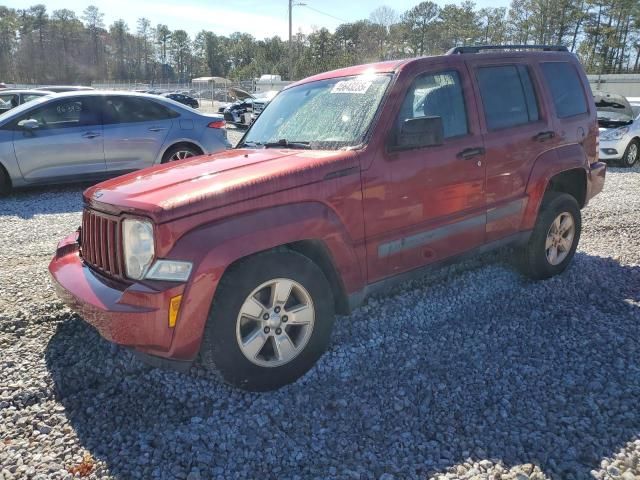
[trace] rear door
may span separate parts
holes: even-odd
[[[398,81],[398,89],[403,93],[398,100],[400,104],[394,113],[391,136],[408,119],[429,116],[442,117],[445,138],[443,144],[410,150],[395,151],[391,148],[379,154],[371,167],[363,176],[369,283],[440,260],[482,245],[485,232],[485,202],[484,193],[485,171],[482,138],[477,121],[475,100],[472,87],[464,64],[455,57],[442,65],[432,64]]]
[[[562,60],[554,61],[541,61],[539,67],[547,87],[555,113],[555,128],[558,133],[557,142],[558,147],[565,145],[580,149],[578,156],[586,155],[590,163],[597,161],[597,134],[598,128],[593,100],[586,100],[593,97],[591,90],[587,91],[588,82],[578,63],[571,59],[566,57]]]
[[[481,54],[467,60],[470,74],[473,78],[479,102],[482,131],[486,153],[487,242],[495,241],[516,233],[519,229],[522,213],[526,205],[525,190],[530,172],[537,157],[554,143],[554,134],[551,116],[540,100],[540,80],[536,75],[535,69],[522,57],[513,57],[485,60]]]
[[[48,102],[23,114],[12,123],[14,149],[19,166],[25,180],[29,182],[49,182],[56,179],[70,179],[105,174],[105,168],[102,129],[98,96],[74,96]],[[38,129],[25,130],[17,125],[21,120],[34,119],[38,121]]]
[[[105,159],[108,171],[127,171],[140,169],[153,165],[158,157],[166,139],[172,127],[172,119],[178,117],[179,114],[160,104],[144,97],[108,95],[103,98],[104,138]]]

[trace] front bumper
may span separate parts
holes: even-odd
[[[129,347],[144,353],[163,357],[168,356],[175,330],[168,326],[169,303],[172,297],[183,294],[184,285],[163,283],[157,288],[138,283],[128,284],[116,282],[104,277],[87,266],[80,258],[76,232],[61,241],[51,262],[49,268],[57,293],[62,300],[98,330],[101,336],[112,342]]]
[[[626,134],[622,139],[618,140],[604,140],[600,137],[599,152],[599,156],[600,160],[620,160],[623,156],[628,145],[630,141]]]

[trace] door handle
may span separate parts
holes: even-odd
[[[482,155],[485,153],[485,149],[482,147],[476,147],[472,148],[468,148],[459,152],[456,156],[459,158],[466,160],[470,159],[476,156]]]
[[[555,136],[555,132],[551,131],[545,131],[537,134],[533,137],[534,140],[542,142],[550,139],[554,137]]]
[[[82,137],[90,139],[100,136],[102,134],[95,132],[84,132],[86,133],[82,134]]]
[[[162,131],[167,129],[164,127],[150,127],[148,130],[152,132],[157,132]]]

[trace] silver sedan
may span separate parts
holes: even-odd
[[[84,91],[54,94],[27,103],[0,115],[0,193],[19,187],[84,180],[97,180],[158,164],[230,148],[222,116],[217,114],[203,114],[172,100],[152,95],[124,92]]]

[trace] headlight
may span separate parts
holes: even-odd
[[[191,272],[192,266],[192,262],[169,260],[157,260],[149,270],[144,278],[157,280],[176,281],[187,281]]]
[[[153,226],[151,222],[145,220],[125,219],[122,226],[123,232],[123,246],[125,261],[125,267],[127,276],[132,279],[139,280],[144,277],[154,257],[154,243]]]
[[[626,126],[625,127],[621,127],[616,129],[607,131],[602,134],[601,137],[604,140],[618,140],[622,139],[625,134],[629,132],[629,128],[630,127]]]

